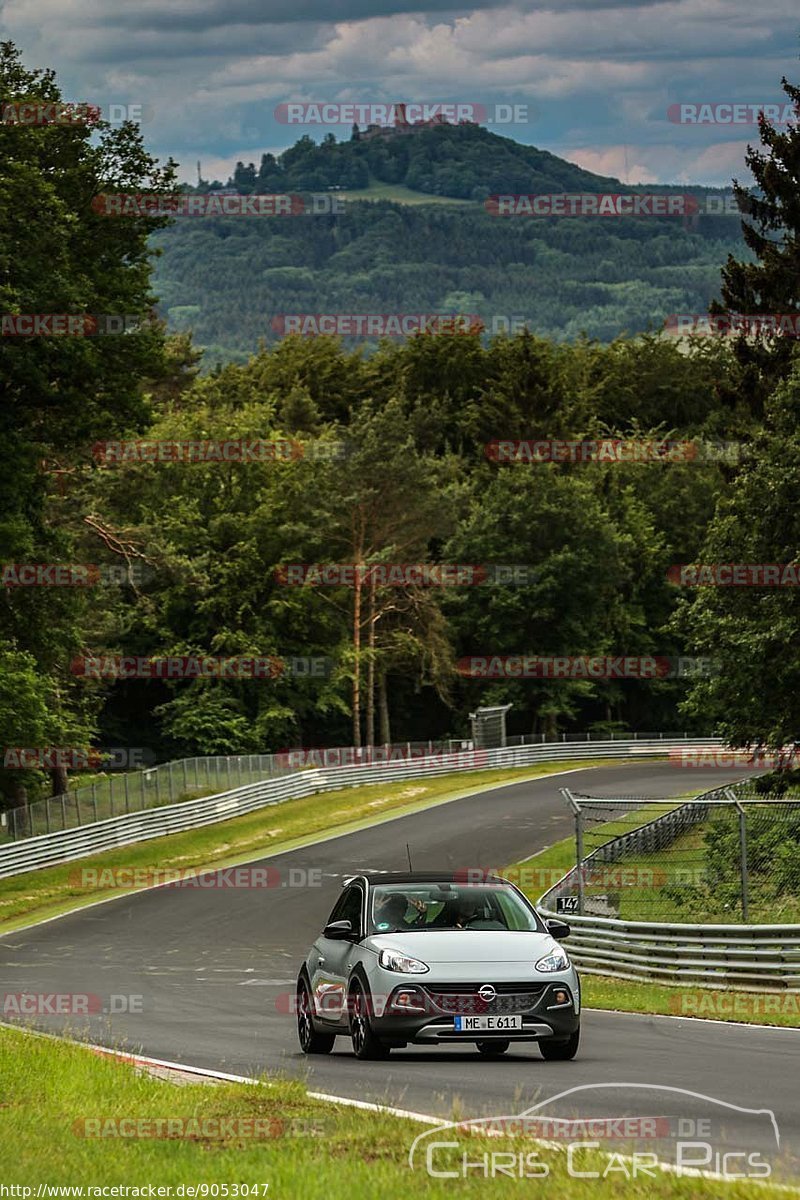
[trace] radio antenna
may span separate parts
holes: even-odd
[[[413,873],[413,869],[410,851],[410,847],[408,843],[406,843],[407,855],[408,859],[409,871]]]

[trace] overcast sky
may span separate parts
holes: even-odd
[[[108,105],[143,105],[147,147],[161,158],[171,155],[181,162],[181,177],[193,182],[199,158],[205,179],[227,178],[236,160],[258,162],[263,151],[279,152],[307,131],[318,141],[327,128],[284,125],[274,117],[277,105],[289,101],[415,102],[527,105],[527,120],[492,128],[517,140],[544,148],[600,173],[638,182],[729,184],[732,175],[747,179],[742,157],[748,141],[758,141],[752,124],[679,124],[667,118],[673,104],[780,103],[782,74],[798,82],[798,0],[618,0],[553,0],[551,6],[531,2],[470,4],[458,10],[439,0],[121,0],[0,0],[0,34],[18,44],[27,67],[54,67],[66,98]],[[349,136],[349,126],[331,126],[338,138]]]

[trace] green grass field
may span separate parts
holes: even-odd
[[[417,205],[428,204],[466,206],[478,206],[476,201],[434,195],[417,191],[401,184],[390,184],[373,179],[368,188],[343,190],[331,194],[347,201],[365,200],[370,201],[391,201],[404,204]]]
[[[487,1137],[446,1130],[446,1140],[458,1146],[432,1159],[434,1169],[450,1169],[464,1157],[475,1164],[492,1151],[534,1156],[541,1178],[487,1177],[474,1167],[461,1178],[435,1178],[426,1172],[424,1154],[408,1165],[412,1141],[429,1127],[418,1122],[313,1099],[300,1082],[271,1077],[260,1085],[187,1083],[182,1085],[138,1073],[131,1064],[100,1057],[76,1045],[0,1027],[0,1184],[32,1189],[22,1198],[36,1197],[38,1187],[163,1187],[162,1196],[191,1195],[185,1187],[207,1187],[206,1196],[276,1198],[280,1200],[352,1200],[363,1197],[451,1200],[454,1194],[469,1197],[534,1195],[561,1200],[607,1200],[610,1186],[618,1199],[651,1197],[657,1200],[689,1200],[720,1197],[720,1182],[677,1177],[654,1168],[645,1178],[629,1179],[633,1169],[598,1152],[581,1150],[573,1157],[576,1170],[596,1173],[597,1178],[579,1179],[568,1175],[566,1154],[523,1137]],[[724,1196],[733,1200],[784,1194],[782,1188],[735,1182],[724,1185]],[[547,1086],[554,1091],[574,1075],[568,1070],[548,1073]],[[625,1148],[617,1142],[610,1147],[618,1156]],[[513,1113],[526,1107],[522,1102],[507,1108]]]

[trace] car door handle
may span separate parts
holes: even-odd
[[[324,956],[320,955],[319,954],[317,962],[317,965],[320,966],[324,965],[325,961],[326,961]]]

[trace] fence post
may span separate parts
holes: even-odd
[[[582,811],[569,789],[563,788],[561,792],[572,808],[575,819],[576,865],[578,884],[578,904],[579,914],[583,915],[584,909],[584,874],[583,870],[584,844]]]
[[[171,760],[167,765],[169,788],[169,799],[171,803],[174,801],[174,795],[173,772],[172,768],[173,764]]]
[[[127,772],[124,777],[125,806],[125,811],[127,814],[130,810],[129,803],[129,777]]]
[[[187,761],[185,758],[182,760],[183,786],[184,794],[188,793],[187,768]]]
[[[96,783],[92,783],[91,788],[91,794],[93,806],[94,816],[95,823],[98,821],[97,792],[96,787]]]
[[[740,864],[741,890],[742,918],[744,923],[749,923],[749,886],[747,852],[746,812],[733,791],[727,787],[724,794],[732,800],[738,812],[739,816]]]

